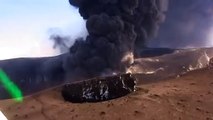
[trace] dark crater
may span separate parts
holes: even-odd
[[[93,102],[98,102],[105,101],[121,97],[126,95],[130,93],[135,91],[136,82],[136,78],[134,77],[130,74],[119,74],[121,75],[117,75],[108,77],[100,77],[87,80],[74,83],[64,85],[62,91],[62,95],[65,101],[73,102],[74,103]]]

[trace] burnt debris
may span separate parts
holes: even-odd
[[[119,75],[108,77],[103,77],[90,79],[88,80],[65,85],[62,90],[62,95],[65,100],[71,102],[75,103],[90,102],[97,102],[109,100],[121,97],[126,95],[134,91],[135,91],[136,82],[136,78],[134,77],[130,74],[121,74],[123,75]]]

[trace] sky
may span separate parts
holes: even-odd
[[[73,41],[77,37],[81,36],[85,36],[86,32],[85,23],[78,13],[78,9],[70,6],[68,0],[0,0],[0,60],[5,59],[20,57],[36,57],[51,56],[59,54],[59,51],[53,49],[53,41],[49,40],[49,36],[53,33],[58,33],[62,35],[69,35]]]

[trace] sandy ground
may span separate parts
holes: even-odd
[[[64,101],[60,94],[59,89],[51,90],[26,98],[23,103],[15,103],[12,101],[0,101],[0,107],[2,111],[7,117],[10,120],[213,120],[213,70],[204,69],[202,70],[194,71],[187,74],[183,76],[178,78],[174,78],[157,82],[141,82],[144,83],[138,86],[138,91],[127,96],[117,99],[109,101],[98,103],[91,103],[77,104],[69,103]],[[138,78],[141,80],[144,78]]]

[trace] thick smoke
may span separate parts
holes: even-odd
[[[76,41],[70,49],[70,54],[69,58],[66,63],[67,63],[65,67],[70,71],[76,75],[84,73],[85,76],[90,76],[90,75],[94,76],[99,75],[104,72],[119,71],[124,72],[126,67],[128,67],[133,61],[132,54],[134,50],[134,43],[136,38],[136,34],[134,30],[134,26],[128,18],[133,19],[133,13],[138,5],[138,0],[107,1],[103,0],[104,1],[98,0],[73,0],[69,2],[75,6],[79,7],[79,11],[83,18],[87,20],[86,26],[89,33],[85,41],[81,40]],[[125,58],[129,55],[129,58]]]
[[[89,77],[99,75],[103,73],[114,72],[125,72],[128,67],[132,64],[134,60],[134,56],[140,49],[144,47],[144,43],[146,39],[155,35],[158,24],[162,21],[163,13],[160,13],[160,8],[163,12],[166,8],[161,5],[162,2],[167,4],[168,0],[69,0],[70,4],[74,6],[79,8],[79,12],[82,17],[87,20],[86,25],[89,34],[85,40],[77,40],[71,48],[70,47],[69,56],[66,60],[65,69],[69,71],[73,76],[73,74],[78,76],[80,75]]]
[[[134,16],[134,20],[135,30],[137,34],[137,36],[135,44],[135,55],[136,57],[140,57],[141,55],[141,50],[143,50],[145,46],[146,48],[147,46],[147,41],[154,38],[158,35],[159,26],[165,21],[165,14],[168,8],[168,6],[169,0],[139,0],[139,5],[135,12]]]

